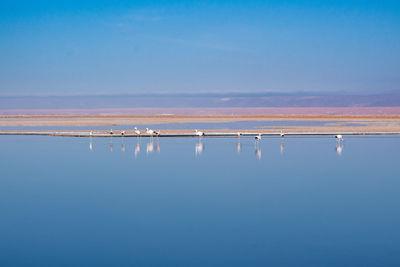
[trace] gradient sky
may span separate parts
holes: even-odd
[[[350,1],[147,1],[55,1],[15,1],[1,0],[0,5],[0,95],[49,94],[95,94],[169,92],[286,92],[301,91],[371,93],[399,90],[400,78],[400,1]]]

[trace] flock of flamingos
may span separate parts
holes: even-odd
[[[146,147],[146,154],[152,153],[155,150],[160,153],[160,146],[157,139],[155,146],[152,138],[154,136],[158,137],[161,133],[160,130],[154,130],[146,128],[144,133],[151,138],[149,142]],[[199,137],[199,141],[195,146],[195,156],[199,155],[204,151],[204,146],[201,140],[202,137],[205,136],[205,133],[196,129],[195,130],[195,135]],[[343,150],[343,136],[340,134],[334,136],[337,140],[336,151],[338,155],[341,155]],[[261,150],[259,146],[259,142],[261,139],[261,133],[255,136],[255,153],[258,159],[261,159]],[[135,147],[134,153],[135,159],[139,153],[141,149],[140,142],[138,142]],[[282,155],[284,148],[283,139],[285,135],[281,130],[280,135],[282,140],[280,148]],[[135,127],[134,128],[134,133],[139,137],[141,136],[142,132]],[[241,144],[239,140],[236,146],[238,154],[241,150]],[[125,146],[124,141],[122,138],[121,151],[125,152]],[[90,139],[89,149],[93,150],[92,140]],[[236,135],[239,139],[242,135],[242,133],[238,132],[237,131]],[[113,151],[112,137],[111,137],[110,150]],[[126,131],[121,131],[121,137],[125,136]],[[111,129],[109,133],[112,136],[114,131]],[[92,132],[90,132],[90,136],[92,136]]]
[[[156,136],[158,137],[161,133],[161,131],[159,130],[154,130],[147,128],[146,127],[145,132],[146,135],[151,137]],[[205,136],[205,133],[196,129],[195,130],[195,135],[201,137]],[[139,137],[141,136],[142,132],[136,127],[134,127],[134,133]],[[343,136],[340,134],[336,135],[335,134],[335,138],[340,142],[343,141]],[[257,141],[261,140],[261,133],[259,133],[259,134],[255,136],[255,140]],[[282,130],[280,133],[280,136],[282,139],[285,135]],[[240,131],[235,134],[239,137],[243,135]],[[124,129],[122,132],[121,130],[121,134],[123,137],[126,133],[126,131]],[[113,130],[111,129],[109,133],[111,135],[113,135]],[[93,132],[90,132],[90,135],[93,135]]]

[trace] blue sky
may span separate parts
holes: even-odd
[[[325,93],[336,92],[371,93],[399,90],[400,78],[400,1],[235,1],[6,1],[2,0],[0,6],[0,95],[51,94],[51,95],[144,93],[159,92],[163,93],[240,92],[289,92],[308,91]]]

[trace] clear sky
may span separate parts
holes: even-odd
[[[300,91],[372,93],[385,91],[400,90],[400,1],[369,0],[317,1],[132,1],[37,0],[33,1],[1,0],[0,5],[0,95],[47,94],[107,94],[163,92],[167,93],[182,92],[287,92]]]

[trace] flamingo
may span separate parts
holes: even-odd
[[[339,143],[341,141],[343,141],[343,136],[340,134],[334,136],[336,137],[334,138],[338,139]]]
[[[91,137],[93,134],[93,132],[91,130],[89,134]]]
[[[123,136],[125,135],[125,131],[124,129],[121,133],[122,137]]]
[[[158,138],[159,134],[160,136],[160,130],[155,130],[154,132]]]
[[[146,133],[152,137],[154,133],[154,130],[147,128],[146,129]]]
[[[281,129],[280,136],[282,139],[285,135],[282,131]]]
[[[113,130],[111,128],[110,132],[111,136],[113,134]]]
[[[200,131],[199,132],[196,128],[195,130],[195,134],[200,137],[204,136],[204,133]]]
[[[141,133],[140,130],[137,129],[137,127],[134,127],[134,133],[139,136],[140,136]]]
[[[258,141],[262,140],[261,139],[261,134],[257,134],[259,135],[255,136],[255,140]]]
[[[238,138],[240,138],[242,134],[243,133],[237,132],[236,134]]]

